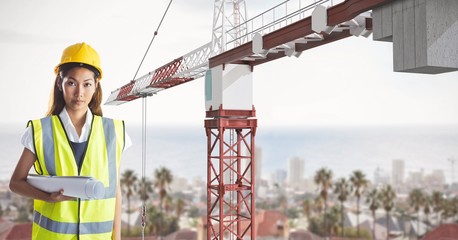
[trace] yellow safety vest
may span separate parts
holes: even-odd
[[[34,200],[34,214],[32,235],[33,239],[75,239],[84,240],[111,239],[112,233],[115,209],[117,184],[120,162],[125,140],[124,121],[103,118],[94,114],[86,151],[83,156],[83,161],[79,173],[70,142],[59,117],[54,115],[41,119],[30,121],[28,126],[32,126],[36,158],[35,171],[41,175],[64,176],[91,176],[102,182],[105,187],[105,195],[103,199],[89,200],[79,199],[54,203],[38,200]]]

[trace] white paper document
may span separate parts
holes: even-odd
[[[105,193],[105,189],[103,183],[94,178],[90,177],[80,176],[45,176],[39,175],[29,174],[27,180],[30,184],[39,189],[46,192],[57,192],[63,189],[65,196],[74,197],[84,199],[102,199]]]

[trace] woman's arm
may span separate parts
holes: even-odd
[[[34,187],[27,182],[27,178],[28,174],[36,159],[36,157],[29,149],[25,148],[24,149],[11,178],[9,186],[12,192],[16,193],[23,196],[35,199],[37,199],[49,202],[56,202],[68,200],[74,199],[63,195],[63,190],[59,191],[61,192],[48,193],[40,190]]]
[[[121,224],[122,204],[122,195],[120,185],[120,181],[118,177],[117,189],[116,194],[115,213],[114,219],[113,232],[112,239],[116,240],[120,240],[121,238]]]

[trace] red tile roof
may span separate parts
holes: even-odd
[[[297,230],[290,232],[289,239],[292,240],[320,240],[323,238],[303,229],[298,229],[300,230]]]
[[[142,237],[122,237],[122,240],[142,240]],[[145,236],[145,238],[143,239],[148,240],[156,240],[157,238],[153,236]]]
[[[272,210],[264,210],[257,213],[256,216],[255,223],[256,231],[255,235],[258,237],[279,236],[282,236],[284,232],[284,229],[288,227],[287,218],[284,214],[278,211]],[[252,223],[248,221],[241,221],[240,223],[243,229],[247,229],[247,236],[249,236],[249,232],[252,229],[248,226]],[[206,217],[202,217],[203,224],[206,226]],[[218,228],[218,223],[214,224],[214,229]]]
[[[426,235],[422,240],[457,240],[458,238],[458,224],[442,224],[428,233]]]
[[[19,223],[14,225],[6,237],[5,240],[30,240],[32,236],[32,223]]]
[[[187,229],[181,229],[169,235],[164,239],[167,240],[196,240],[197,238],[197,232],[193,230]]]
[[[258,237],[275,236],[281,232],[282,233],[284,232],[278,228],[284,229],[285,228],[287,224],[287,220],[286,216],[278,211],[260,211],[256,216],[256,220],[257,224],[256,227],[257,234],[256,234]]]
[[[14,224],[13,222],[7,220],[1,219],[0,220],[0,239],[5,239],[6,237],[9,233],[12,228],[13,228]]]

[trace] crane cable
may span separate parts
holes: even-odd
[[[146,188],[147,190],[146,184],[147,184],[145,171],[146,167],[146,106],[147,100],[146,102],[146,97],[143,97],[142,100],[142,171],[141,186],[139,186],[143,189],[141,189],[142,197],[141,195],[142,203],[141,213],[142,215],[141,219],[142,235],[142,240],[144,240],[145,236],[146,216],[146,203],[145,205],[146,197]]]
[[[140,69],[142,64],[145,59],[148,52],[157,34],[168,11],[173,0],[170,0],[168,5],[164,13],[156,30],[155,31],[153,36],[142,59],[140,63],[132,80],[136,80],[135,79]]]
[[[142,101],[142,169],[141,188],[142,197],[141,195],[142,201],[141,213],[142,215],[141,220],[142,234],[142,240],[146,239],[145,238],[146,216],[146,203],[145,205],[146,197],[147,182],[146,179],[146,124],[147,108],[147,104],[146,97],[150,95],[144,95]],[[163,15],[157,28],[154,32],[154,34],[137,69],[133,78],[132,77],[132,81],[135,81],[137,75],[142,65],[155,38],[156,37],[164,19],[168,11],[173,0],[170,0],[168,5]]]

